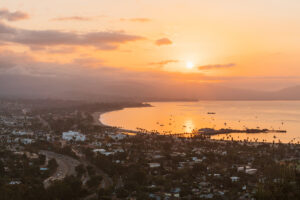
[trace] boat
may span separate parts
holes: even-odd
[[[207,114],[212,115],[217,114],[214,112],[207,112]]]

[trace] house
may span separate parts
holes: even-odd
[[[234,177],[230,177],[230,178],[232,182],[236,182],[241,178],[238,177],[232,176]]]
[[[164,156],[160,155],[153,155],[152,158],[155,159],[159,159],[164,158]]]
[[[22,143],[23,144],[31,144],[34,140],[33,139],[25,138],[17,138],[13,141],[17,143],[18,142]]]
[[[16,185],[21,184],[21,181],[11,181],[10,180],[9,185]]]
[[[93,142],[92,145],[99,147],[103,146],[102,145],[102,143],[97,141],[98,142]]]
[[[96,153],[103,153],[107,151],[104,149],[94,149],[93,152]]]
[[[210,183],[206,182],[200,182],[199,185],[201,187],[206,187],[210,185]]]
[[[192,157],[192,160],[197,163],[203,162],[201,161],[203,160],[196,157]]]
[[[245,168],[243,167],[238,167],[237,170],[239,172],[243,172]]]
[[[214,195],[212,194],[201,194],[199,197],[203,199],[213,199]]]
[[[256,173],[257,171],[257,169],[253,169],[249,168],[251,169],[247,169],[246,168],[245,173],[252,175]]]
[[[123,149],[120,148],[112,150],[116,153],[123,153],[125,151]]]
[[[33,135],[33,133],[32,132],[28,133],[30,132],[20,131],[13,131],[12,133],[13,135],[22,136],[29,135]]]
[[[35,153],[25,152],[26,156],[31,159],[37,159],[40,157]]]
[[[113,155],[115,153],[113,152],[103,152],[102,154],[106,156]]]
[[[155,168],[160,167],[160,163],[148,163],[149,167],[151,168]]]
[[[127,137],[127,135],[121,134],[110,134],[109,137],[115,140],[121,140]]]
[[[113,152],[106,152],[106,150],[104,149],[94,149],[93,152],[95,153],[99,153],[106,156],[112,155],[115,153]]]
[[[62,139],[69,141],[71,140],[80,141],[85,141],[86,138],[85,135],[81,134],[82,133],[71,131],[67,131],[69,132],[63,132],[62,137]]]

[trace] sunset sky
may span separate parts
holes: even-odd
[[[91,77],[96,79],[102,76],[129,80],[133,81],[159,79],[214,84],[220,84],[231,87],[267,90],[272,90],[300,84],[300,0],[294,0],[229,0],[223,1],[215,0],[43,0],[1,0],[0,5],[0,74],[19,74],[25,76],[82,76]]]

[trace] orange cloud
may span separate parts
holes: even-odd
[[[150,22],[152,20],[148,18],[132,18],[128,19],[122,18],[119,20],[124,21],[139,22],[143,23],[148,22]]]
[[[29,18],[29,15],[26,13],[20,11],[12,12],[8,11],[10,10],[4,9],[0,9],[0,19],[4,19],[8,21],[14,21],[23,20]]]
[[[54,21],[88,21],[92,20],[92,18],[77,16],[71,16],[69,17],[61,17],[51,19]]]
[[[156,39],[156,43],[155,41],[156,45],[160,46],[163,45],[170,45],[174,43],[169,39],[167,38],[162,38],[157,40]]]
[[[0,33],[4,33],[0,35],[0,42],[8,42],[26,45],[31,47],[32,46],[38,47],[45,46],[67,45],[72,46],[92,46],[104,50],[109,50],[118,49],[119,45],[124,43],[129,42],[140,40],[145,38],[140,36],[127,34],[120,32],[104,32],[106,31],[98,32],[91,32],[83,34],[80,34],[72,32],[65,32],[57,30],[30,30],[14,28],[6,25],[0,22]]]
[[[151,65],[156,65],[160,67],[162,67],[170,63],[176,63],[180,61],[178,60],[163,60],[165,61],[156,62],[152,62],[148,64]]]

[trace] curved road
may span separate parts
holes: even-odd
[[[49,160],[53,158],[56,159],[58,166],[58,167],[55,173],[50,177],[44,180],[44,185],[46,188],[50,185],[52,181],[59,180],[61,180],[67,176],[76,174],[75,167],[81,163],[77,160],[69,156],[64,155],[55,153],[54,152],[42,150],[40,153],[46,156],[47,160]]]
[[[113,185],[113,181],[112,180],[108,175],[98,168],[93,164],[84,158],[84,156],[73,150],[81,159],[79,161],[69,156],[64,155],[49,151],[43,150],[41,150],[40,153],[46,156],[47,160],[54,158],[56,159],[58,166],[57,170],[56,171],[53,175],[48,178],[44,180],[44,187],[46,188],[50,186],[52,181],[59,180],[61,180],[67,176],[76,174],[75,167],[81,164],[85,165],[85,166],[89,165],[93,167],[97,171],[95,172],[103,177],[102,186],[102,187],[107,188]],[[86,182],[87,180],[83,181]]]

